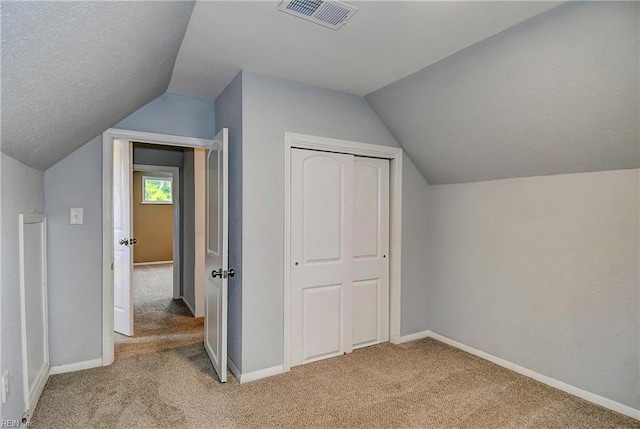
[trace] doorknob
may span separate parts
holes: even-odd
[[[129,244],[129,240],[126,238],[119,240],[119,244],[122,245],[128,246]]]
[[[219,277],[222,278],[222,270],[221,268],[216,271],[217,270],[213,270],[211,274],[213,278]]]
[[[235,271],[232,267],[231,269],[229,269],[228,273],[228,277],[234,277],[235,275]]]
[[[133,245],[137,244],[137,238],[131,238],[129,242],[132,246]]]

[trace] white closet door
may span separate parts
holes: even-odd
[[[389,341],[389,160],[383,159],[356,157],[354,161],[354,221],[353,286],[353,347],[357,348]]]
[[[352,296],[353,228],[353,156],[349,155],[292,149],[291,188],[291,262],[292,295],[291,300],[291,365],[294,366],[338,355],[352,351]]]

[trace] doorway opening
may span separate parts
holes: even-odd
[[[112,196],[113,270],[113,322],[111,348],[112,359],[117,359],[204,342],[204,258],[200,247],[205,247],[195,232],[204,229],[204,216],[201,209],[204,205],[205,150],[201,148],[130,139],[113,139],[113,192]]]
[[[193,269],[183,270],[182,297],[187,297],[188,286],[193,283],[195,302],[194,310],[196,317],[203,313],[204,330],[203,343],[204,349],[220,382],[225,382],[227,377],[227,293],[230,278],[236,274],[229,264],[228,233],[229,227],[228,205],[229,197],[229,134],[227,128],[222,128],[212,140],[127,130],[109,129],[103,133],[103,172],[102,189],[103,224],[102,235],[103,255],[102,268],[103,302],[102,325],[102,362],[104,366],[112,364],[114,359],[115,330],[121,331],[127,329],[133,334],[133,304],[132,293],[133,261],[130,243],[132,238],[136,242],[131,230],[131,188],[133,148],[133,143],[144,143],[171,147],[192,148],[193,157],[185,158],[192,161],[192,165],[185,163],[185,171],[189,165],[194,169],[194,193],[193,206],[184,203],[184,207],[193,207],[193,213],[182,216],[183,222],[191,218],[194,223],[193,243],[181,239],[182,267],[192,266],[184,262],[188,257],[187,252],[193,250]],[[192,281],[185,279],[191,272],[193,276]]]
[[[130,333],[119,331],[120,326],[115,326],[114,358],[119,358],[203,342],[203,319],[196,309],[203,313],[203,302],[198,302],[195,284],[195,250],[193,245],[195,238],[195,199],[205,197],[195,193],[195,170],[204,166],[197,165],[194,153],[195,149],[134,142],[132,146],[132,178],[130,186],[131,238],[129,244],[133,261],[131,281],[132,329]]]

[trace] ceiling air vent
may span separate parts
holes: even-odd
[[[334,0],[283,0],[279,7],[279,10],[298,17],[335,30],[339,29],[357,12],[358,8],[342,2]]]

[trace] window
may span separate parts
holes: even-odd
[[[173,200],[172,185],[172,178],[168,177],[155,177],[143,176],[142,181],[142,204],[172,204]]]

